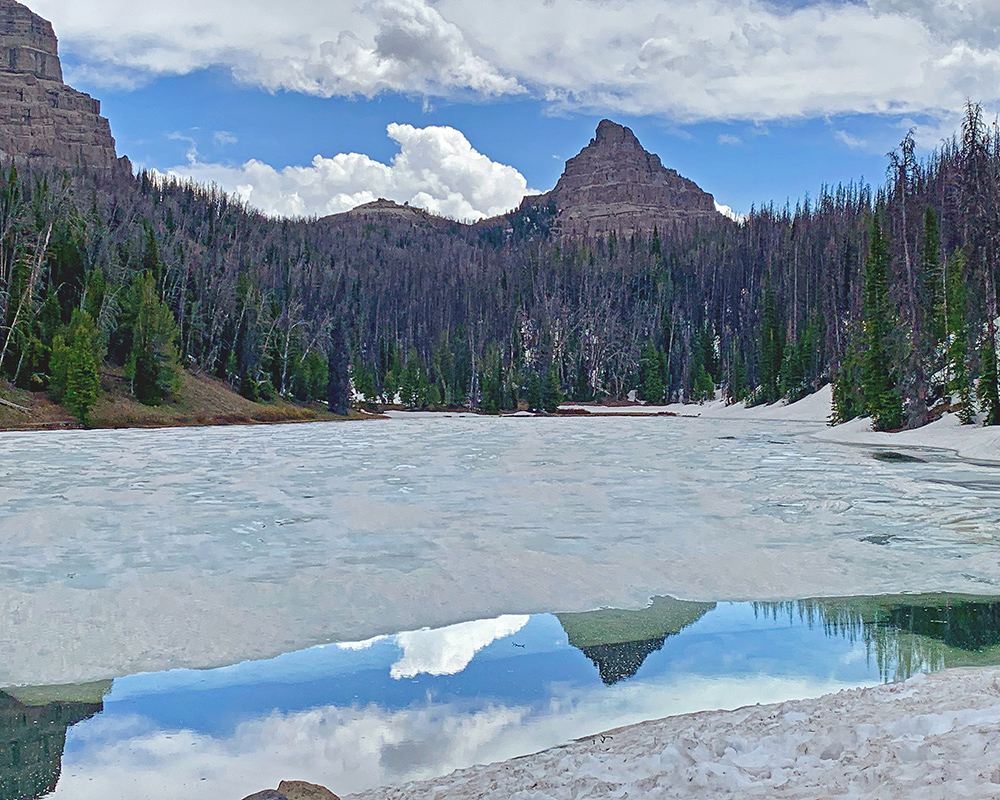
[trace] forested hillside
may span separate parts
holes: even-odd
[[[1000,226],[1000,134],[970,105],[962,132],[924,162],[914,159],[911,137],[890,157],[887,183],[879,189],[857,184],[827,188],[793,208],[761,207],[740,223],[718,216],[648,235],[568,237],[551,232],[555,207],[533,206],[471,227],[407,214],[347,215],[320,220],[271,220],[216,191],[155,178],[5,170],[0,185],[0,364],[5,378],[18,386],[48,391],[84,421],[97,394],[99,364],[121,367],[137,399],[154,405],[170,398],[182,369],[196,367],[223,379],[248,398],[326,399],[332,373],[349,361],[354,385],[369,400],[392,401],[398,394],[407,406],[472,406],[491,413],[522,404],[550,410],[559,399],[618,398],[635,388],[647,402],[704,399],[721,387],[731,399],[759,402],[796,398],[833,380],[838,419],[871,413],[881,429],[920,425],[954,402],[968,420],[981,407],[991,424],[1000,420],[995,347]]]

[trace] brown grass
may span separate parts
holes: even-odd
[[[228,384],[206,375],[183,371],[180,390],[164,405],[152,407],[141,404],[131,396],[130,387],[120,369],[108,368],[101,375],[102,395],[91,412],[90,427],[98,428],[162,427],[265,424],[375,418],[375,415],[352,411],[348,418],[338,417],[328,413],[321,403],[304,406],[282,400],[271,403],[254,403],[234,392]],[[80,427],[75,418],[45,394],[20,390],[5,384],[0,384],[0,397],[31,409],[29,415],[0,405],[0,430],[30,430]]]

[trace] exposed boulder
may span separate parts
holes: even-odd
[[[283,781],[279,784],[278,791],[286,796],[290,800],[340,800],[340,798],[328,789],[322,786],[302,781]]]

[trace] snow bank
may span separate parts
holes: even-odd
[[[939,800],[943,797],[996,798],[1000,792],[1000,671],[954,671],[913,678],[906,683],[843,692],[818,699],[675,717],[616,730],[524,758],[460,771],[444,778],[355,794],[352,800],[402,800],[406,798],[500,798],[514,800],[571,800],[588,797],[621,797],[711,799],[727,796],[783,800],[837,797],[920,800]]]
[[[824,441],[846,444],[893,447],[924,448],[949,450],[970,461],[985,462],[1000,461],[1000,428],[977,425],[962,425],[956,415],[948,414],[937,421],[918,429],[893,433],[882,433],[871,430],[871,419],[857,419],[816,434],[815,437]]]
[[[780,421],[826,423],[830,417],[832,405],[832,389],[829,385],[795,403],[787,404],[782,401],[771,405],[763,405],[748,408],[743,402],[729,405],[722,399],[700,404],[673,404],[664,406],[638,405],[611,407],[569,404],[561,407],[566,410],[585,411],[593,415],[653,415],[667,413],[685,417],[755,421]]]

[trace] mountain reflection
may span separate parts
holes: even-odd
[[[715,603],[696,603],[660,597],[655,599],[648,608],[638,611],[626,611],[610,609],[576,614],[561,614],[556,616],[567,634],[570,644],[579,649],[594,663],[604,684],[609,686],[634,676],[650,654],[661,649],[667,639],[696,622],[715,607]]]
[[[12,689],[0,693],[0,800],[34,800],[54,791],[60,776],[62,759],[68,728],[103,711],[103,694],[111,688],[109,683],[73,688],[70,693],[76,697],[59,698],[60,690],[23,690],[23,694]]]
[[[874,658],[883,681],[905,680],[915,674],[949,668],[1000,665],[1000,598],[971,598],[966,596],[942,594],[820,599],[800,601],[793,603],[757,603],[754,607],[765,616],[777,618],[785,614],[811,624],[821,624],[828,635],[864,642],[870,658]]]

